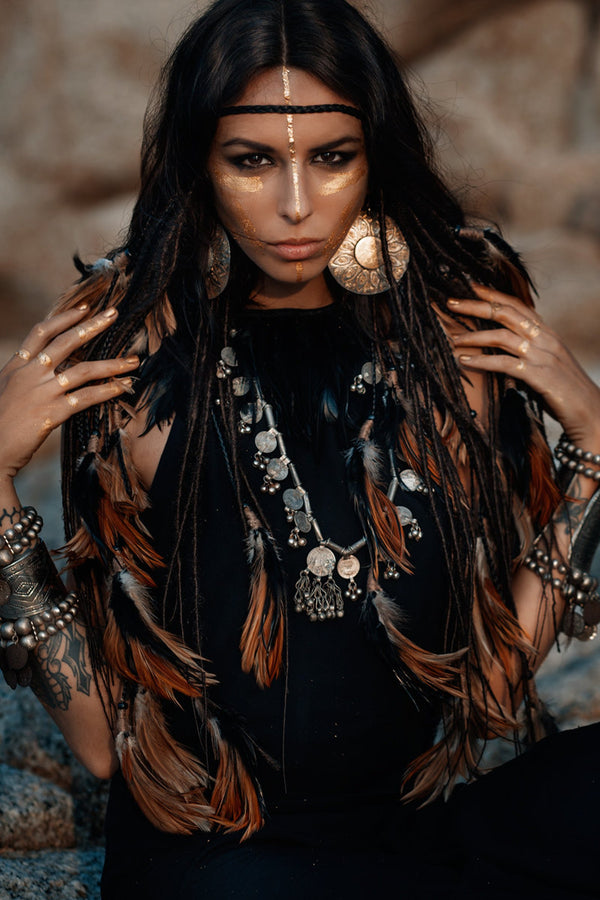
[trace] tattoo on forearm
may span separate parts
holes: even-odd
[[[11,525],[16,524],[22,517],[24,510],[21,508],[14,507],[10,510],[3,508],[0,511],[0,530],[6,529]]]
[[[584,517],[589,500],[587,498],[581,499],[581,486],[579,479],[575,478],[570,484],[566,494],[567,498],[556,511],[554,518],[554,523],[555,527],[562,528],[565,535],[571,540],[579,527]]]
[[[71,702],[75,691],[89,696],[92,678],[86,661],[85,642],[83,635],[73,623],[69,627],[53,636],[45,643],[39,645],[33,661],[33,670],[32,689],[40,701],[49,709],[67,711]]]

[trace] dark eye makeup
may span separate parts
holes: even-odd
[[[324,166],[328,168],[341,168],[356,158],[356,151],[327,150],[315,155],[312,160],[313,164]],[[275,161],[267,154],[256,152],[238,155],[230,158],[230,162],[242,171],[250,169],[257,169],[264,168],[275,165]]]

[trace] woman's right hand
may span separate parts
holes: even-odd
[[[113,308],[87,319],[88,307],[82,306],[55,315],[34,326],[23,342],[21,347],[0,372],[0,479],[13,478],[28,462],[52,430],[61,425],[75,413],[117,397],[131,388],[131,379],[126,376],[139,366],[138,357],[79,362],[65,368],[63,364],[80,348],[110,326],[116,320],[117,310]]]

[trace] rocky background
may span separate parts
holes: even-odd
[[[409,64],[415,89],[423,98],[447,176],[462,193],[468,208],[500,224],[510,241],[525,254],[541,291],[540,312],[556,326],[594,374],[600,376],[600,3],[591,0],[375,0],[367,10]],[[69,257],[75,250],[88,257],[101,256],[125,225],[137,184],[138,151],[144,107],[158,68],[168,49],[200,7],[180,0],[96,0],[3,0],[0,27],[0,219],[3,239],[0,243],[0,359],[16,350],[20,338],[74,276]],[[16,695],[0,688],[0,900],[99,898],[102,815],[106,789],[77,765],[56,729],[26,691]],[[594,642],[550,657],[539,684],[564,728],[600,719],[600,659]],[[21,494],[45,515],[47,543],[61,544],[56,440],[51,440],[21,479]]]

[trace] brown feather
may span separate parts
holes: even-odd
[[[159,701],[148,691],[137,689],[130,724],[122,725],[116,739],[116,746],[124,778],[138,806],[155,827],[167,832],[189,834],[197,830],[210,830],[214,817],[214,810],[207,802],[205,793],[209,783],[208,772],[194,756],[171,737]]]
[[[372,582],[370,586],[375,588],[371,600],[377,612],[379,620],[384,628],[391,645],[395,648],[402,662],[415,676],[421,683],[434,690],[458,697],[464,697],[464,692],[460,684],[460,669],[457,665],[466,652],[466,648],[453,653],[438,654],[425,650],[404,635],[400,629],[402,614],[395,602],[385,595],[379,586]]]
[[[242,831],[241,840],[244,840],[261,828],[264,823],[262,807],[254,782],[248,773],[239,752],[233,746],[223,739],[217,720],[211,717],[208,723],[214,749],[220,761],[210,802],[215,811],[215,820],[224,827],[227,832]]]
[[[274,640],[270,639],[277,613],[276,608],[277,601],[272,593],[264,564],[264,539],[259,528],[253,528],[249,536],[249,559],[251,567],[250,580],[250,599],[248,613],[244,624],[240,641],[240,648],[242,655],[242,670],[247,673],[253,671],[258,685],[263,688],[269,686],[279,675],[282,663],[284,640],[284,618],[280,615],[277,622]]]

